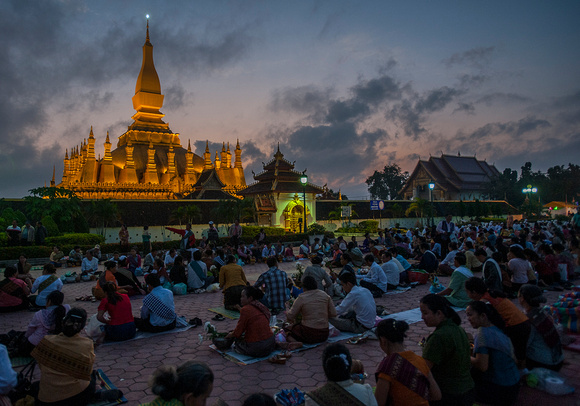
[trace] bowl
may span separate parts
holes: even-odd
[[[216,346],[217,349],[223,352],[228,351],[231,347],[234,341],[234,338],[217,337],[212,339],[212,343]]]

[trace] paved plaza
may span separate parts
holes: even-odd
[[[285,365],[277,365],[264,361],[241,367],[223,358],[209,347],[210,341],[199,342],[198,334],[202,332],[203,327],[194,327],[185,332],[160,335],[155,337],[97,347],[95,367],[103,370],[108,376],[124,393],[130,405],[137,405],[143,402],[151,401],[154,397],[149,389],[148,380],[154,370],[162,364],[179,364],[185,361],[194,360],[208,363],[215,375],[214,389],[207,405],[212,405],[219,397],[231,406],[239,405],[247,395],[257,392],[264,392],[273,395],[281,389],[289,389],[297,387],[305,392],[325,383],[325,379],[321,363],[321,356],[326,344],[294,354]],[[576,388],[577,394],[560,397],[553,397],[541,391],[523,387],[517,405],[580,405],[578,393],[580,389],[580,354],[565,350],[566,360],[561,372],[568,383]],[[175,297],[176,313],[189,319],[196,317],[208,322],[215,314],[207,309],[222,305],[222,292],[214,293],[191,294]],[[418,307],[420,298],[428,292],[428,285],[422,285],[404,293],[384,296],[375,302],[386,307],[388,312],[394,313]],[[380,349],[377,341],[370,341],[356,345],[348,345],[353,357],[362,361],[369,376],[367,382],[374,386],[374,370],[384,355]],[[89,294],[95,282],[83,282],[64,285],[65,303],[86,309],[89,315],[96,314],[98,302],[76,302],[75,297]],[[12,329],[25,330],[34,313],[23,311],[10,314],[0,314],[0,334]],[[422,354],[418,342],[432,331],[421,321],[410,326],[406,343],[408,349]],[[253,282],[267,267],[264,263],[244,267],[249,280]],[[235,327],[236,320],[227,319],[223,321],[211,321],[221,331],[229,331]],[[143,297],[132,298],[133,314],[138,315]],[[295,263],[283,263],[279,266],[289,274],[295,273]],[[464,312],[460,312],[463,326],[467,332],[474,334],[474,330],[467,322]],[[555,302],[558,292],[547,292],[548,303]],[[72,269],[58,270],[59,276]],[[442,277],[442,281],[445,285],[450,278]],[[34,276],[40,275],[40,271],[33,271]],[[308,261],[299,261],[304,265],[309,265]],[[282,313],[278,318],[283,319]]]

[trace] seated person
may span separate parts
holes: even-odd
[[[484,281],[487,287],[490,291],[503,291],[502,278],[502,274],[501,269],[493,254],[491,258],[487,258],[487,253],[484,249],[480,249],[476,250],[475,254],[478,260],[483,264],[482,267],[483,274],[482,275]]]
[[[127,294],[119,294],[114,283],[109,282],[105,282],[102,287],[106,297],[101,300],[98,308],[97,319],[104,324],[104,339],[108,341],[124,341],[133,338],[136,332],[136,327],[133,316],[131,302]],[[108,313],[108,318],[105,318],[105,313]]]
[[[334,343],[328,345],[324,350],[322,357],[323,369],[328,382],[323,386],[307,393],[305,397],[305,406],[359,405],[372,406],[377,406],[377,402],[373,393],[371,386],[367,384],[353,383],[351,376],[351,369],[353,362],[349,351],[343,343]]]
[[[363,265],[364,261],[364,256],[362,251],[361,251],[352,241],[347,244],[347,252],[350,256],[352,261],[355,266],[360,267]]]
[[[119,286],[117,282],[116,275],[118,271],[118,267],[117,263],[112,260],[104,263],[105,268],[105,272],[100,275],[96,285],[92,292],[93,296],[98,300],[104,299],[105,294],[101,287],[106,281],[114,283],[118,290],[120,290],[120,293],[127,293],[127,289],[133,288],[131,285],[125,285]]]
[[[91,275],[98,271],[99,269],[99,264],[98,259],[93,256],[93,251],[91,250],[87,250],[85,258],[82,259],[81,267],[81,271],[82,275]]]
[[[227,264],[221,267],[219,274],[219,284],[224,296],[224,307],[229,310],[238,310],[240,305],[241,292],[248,283],[242,267],[238,265],[235,255],[229,255],[227,258]]]
[[[143,304],[141,310],[141,318],[133,318],[138,330],[153,333],[167,331],[174,329],[176,325],[176,317],[173,295],[172,291],[164,288],[161,285],[158,274],[148,274],[145,279],[148,286],[149,292],[143,300]]]
[[[154,372],[150,380],[151,390],[154,394],[158,396],[153,402],[144,404],[141,406],[182,405],[205,405],[207,400],[213,389],[214,375],[210,368],[205,364],[192,361],[188,361],[177,367],[171,366],[161,366]]]
[[[286,287],[287,279],[287,274],[277,267],[277,261],[276,257],[268,257],[267,262],[268,270],[260,275],[254,286],[259,289],[264,289],[265,294],[262,303],[266,305],[274,314],[278,314],[280,311],[285,309],[285,304],[289,297]]]
[[[285,249],[284,252],[283,257],[284,255],[284,261],[294,261],[295,259],[295,257],[291,244],[288,244]]]
[[[201,251],[197,250],[193,252],[193,258],[188,265],[187,270],[187,279],[188,291],[194,291],[198,293],[208,287],[214,280],[213,276],[208,276],[208,272],[206,264],[201,260],[202,255]]]
[[[347,295],[340,305],[336,307],[337,317],[329,319],[330,323],[339,330],[357,333],[362,333],[374,327],[376,315],[376,305],[373,296],[369,290],[356,285],[356,278],[352,273],[344,272],[339,277],[339,282]]]
[[[471,300],[483,300],[489,302],[502,318],[504,326],[501,328],[510,339],[514,349],[514,353],[520,369],[525,368],[526,353],[526,349],[531,330],[531,325],[527,316],[501,291],[488,291],[484,281],[480,278],[472,277],[465,282],[465,288],[468,295]]]
[[[186,270],[183,264],[183,257],[179,255],[175,257],[172,269],[171,270],[169,276],[170,281],[175,285],[179,283],[187,284],[187,279]]]
[[[472,301],[466,309],[467,318],[473,328],[478,329],[474,342],[473,354],[471,358],[472,374],[475,384],[475,402],[497,405],[511,405],[516,402],[519,391],[520,374],[515,359],[513,347],[509,339],[500,328],[504,325],[501,317],[493,307],[480,301]]]
[[[246,247],[245,243],[241,242],[240,243],[237,250],[237,254],[240,260],[241,259],[245,264],[249,264],[251,262],[252,254],[251,250],[250,249]]]
[[[168,275],[166,270],[165,269],[163,260],[156,258],[154,262],[152,267],[150,268],[148,273],[154,273],[159,275],[160,279],[160,281],[162,285],[169,281],[169,275]],[[174,266],[175,268],[175,264],[174,262]]]
[[[63,332],[57,335],[49,335],[45,336],[31,354],[37,361],[41,372],[38,395],[35,404],[40,406],[55,405],[85,405],[100,399],[112,401],[122,396],[122,392],[118,390],[96,391],[96,376],[93,372],[93,366],[95,358],[93,341],[79,334],[85,327],[87,316],[85,309],[73,308],[68,312],[63,321]]]
[[[92,251],[93,251],[93,257],[96,258],[99,263],[101,262],[103,258],[100,245],[98,244],[96,244]]]
[[[317,282],[313,276],[305,276],[302,280],[302,284],[304,292],[300,294],[293,304],[291,309],[287,313],[286,321],[292,323],[287,329],[287,340],[290,342],[294,341],[311,344],[325,342],[328,338],[329,333],[328,322],[329,318],[336,317],[337,315],[335,307],[330,296],[322,290],[318,289]],[[296,318],[301,315],[301,321],[296,323]]]
[[[430,249],[429,243],[423,241],[420,245],[420,250],[422,255],[420,262],[417,267],[420,269],[424,270],[429,273],[436,273],[439,265],[439,262],[436,256]]]
[[[375,257],[371,254],[367,254],[365,257],[365,263],[369,268],[369,272],[365,275],[357,275],[357,278],[360,278],[360,286],[369,290],[370,290],[374,298],[380,298],[387,290],[387,278],[382,268],[375,261]]]
[[[268,242],[264,247],[262,250],[261,255],[263,260],[266,261],[268,257],[272,256],[277,257],[275,248],[273,246],[271,242]]]
[[[519,303],[524,309],[532,325],[530,336],[528,342],[526,354],[526,367],[531,370],[538,367],[558,371],[561,369],[564,358],[560,336],[549,310],[545,308],[540,308],[541,303],[546,303],[546,299],[543,295],[543,291],[537,286],[528,284],[521,287],[518,296]]]
[[[13,370],[6,346],[0,343],[0,404],[5,405],[12,405],[11,401],[8,395],[17,385],[19,381],[17,372]]]
[[[68,304],[63,305],[64,295],[61,291],[52,291],[46,299],[46,308],[35,313],[27,328],[25,335],[27,339],[28,348],[22,350],[22,355],[29,355],[32,350],[38,345],[44,336],[51,334],[58,334],[62,332],[62,322],[66,314],[71,309]]]
[[[51,263],[44,265],[42,275],[35,280],[31,290],[32,293],[38,292],[38,295],[31,295],[29,299],[32,306],[41,307],[46,306],[47,298],[50,293],[54,291],[60,291],[63,286],[62,280],[56,276],[56,268]]]
[[[304,239],[302,243],[299,247],[299,257],[302,258],[308,258],[310,254],[310,247],[307,239]]]
[[[29,301],[28,296],[30,292],[28,285],[22,280],[17,278],[17,269],[12,266],[7,266],[4,272],[5,279],[0,282],[0,313],[12,312],[29,308]]]
[[[473,272],[480,272],[482,269],[482,262],[480,262],[475,252],[473,244],[471,241],[465,241],[465,250],[464,252],[466,256],[467,261],[465,266]]]
[[[234,331],[230,332],[226,338],[236,338],[234,346],[235,351],[241,354],[256,357],[264,357],[271,353],[276,347],[275,337],[270,328],[270,313],[267,307],[260,302],[264,294],[258,289],[247,285],[242,291],[241,296],[240,318]]]
[[[136,274],[137,269],[141,269],[142,261],[142,259],[138,252],[136,247],[132,247],[129,254],[126,259],[127,263],[127,268],[132,274]]]
[[[399,267],[393,258],[391,252],[385,250],[382,254],[382,262],[381,267],[387,279],[387,290],[393,290],[397,288],[399,284],[400,280],[400,271]]]
[[[455,256],[458,252],[458,244],[455,242],[448,242],[448,253],[444,259],[440,263],[438,268],[438,272],[443,275],[451,275],[456,267],[454,261]]]
[[[167,254],[166,254],[164,259],[165,267],[168,271],[170,271],[174,263],[174,260],[177,255],[177,253],[175,249],[173,247],[172,250],[171,248]]]
[[[32,287],[34,280],[30,272],[33,266],[27,261],[27,257],[23,254],[19,255],[19,260],[17,264],[17,273],[16,277],[24,281],[30,289]]]
[[[64,256],[64,254],[60,249],[58,246],[54,246],[52,251],[50,255],[50,263],[56,268],[62,267],[63,264],[61,260]]]
[[[381,349],[386,353],[386,357],[382,360],[377,369],[376,375],[377,383],[375,394],[378,405],[406,405],[429,406],[429,400],[435,401],[441,399],[441,392],[425,360],[411,351],[405,351],[404,340],[409,326],[404,320],[386,319],[377,324],[376,332]]]
[[[143,261],[143,272],[146,273],[152,268],[154,263],[157,258],[157,251],[156,249],[152,249],[145,257]]]
[[[466,308],[471,299],[469,297],[465,288],[465,283],[469,278],[473,277],[473,273],[465,267],[466,261],[466,257],[464,253],[456,253],[454,260],[455,269],[452,274],[448,287],[436,295],[442,296],[453,306]]]
[[[318,256],[314,256],[311,260],[312,265],[307,267],[304,272],[302,279],[303,282],[305,277],[310,276],[314,278],[316,282],[319,289],[326,292],[330,295],[332,294],[333,286],[332,280],[325,270],[321,267],[322,258]]]
[[[76,245],[69,253],[67,263],[67,265],[72,266],[77,266],[81,265],[83,258],[83,254],[81,250],[80,246]]]

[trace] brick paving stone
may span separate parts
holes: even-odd
[[[282,388],[289,389],[296,387],[307,391],[324,384],[325,378],[321,362],[321,357],[326,343],[313,349],[297,353],[284,365],[274,365],[265,361],[245,366],[239,366],[223,358],[209,347],[209,341],[198,344],[198,334],[204,330],[200,326],[185,332],[96,347],[95,368],[101,368],[124,393],[132,406],[153,400],[154,396],[148,386],[148,379],[158,366],[165,364],[179,364],[188,360],[194,360],[208,364],[215,373],[214,391],[206,404],[210,405],[220,398],[235,406],[251,393],[264,392],[273,395]],[[230,331],[236,326],[236,320],[227,319],[221,323],[210,319],[215,315],[207,308],[221,306],[223,299],[222,293],[175,296],[176,313],[187,318],[200,317],[204,322],[209,321],[221,331]],[[418,307],[420,298],[428,293],[428,285],[421,285],[402,294],[386,295],[376,301],[391,313],[398,312]],[[374,385],[373,371],[384,355],[375,339],[360,345],[347,345],[353,357],[362,361],[370,377],[366,382]],[[578,404],[577,395],[554,397],[538,390],[522,387],[517,405],[552,405],[565,406]],[[90,294],[94,281],[64,285],[65,302],[73,307],[82,307],[91,315],[97,312],[98,303],[75,301],[75,297]],[[12,329],[25,330],[32,317],[32,312],[23,311],[18,313],[0,314],[0,335]],[[565,350],[566,361],[561,373],[576,390],[580,390],[580,354]],[[421,321],[410,326],[406,341],[407,348],[421,355],[420,340],[433,331]],[[249,281],[255,281],[260,274],[268,269],[265,263],[244,267]],[[134,315],[138,314],[143,298],[138,296],[131,298]],[[290,275],[295,272],[295,263],[283,263],[279,266]],[[460,312],[463,326],[468,333],[475,333],[464,316],[466,312]],[[547,292],[548,303],[556,302],[560,292]],[[70,270],[78,272],[78,268],[58,269],[59,276]],[[441,277],[443,284],[449,283],[449,277]],[[285,319],[284,313],[278,316],[279,321]],[[307,267],[308,261],[299,261]]]

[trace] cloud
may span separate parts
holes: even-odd
[[[480,69],[486,66],[491,62],[491,58],[495,48],[493,45],[489,47],[477,47],[466,51],[453,54],[452,56],[448,58],[443,60],[443,63],[449,68],[455,65],[463,65]]]
[[[328,103],[333,94],[333,88],[320,88],[314,85],[306,85],[293,88],[288,87],[283,89],[274,89],[269,106],[270,110],[275,112],[288,111],[304,114],[316,115],[317,112],[325,111]]]
[[[531,101],[531,99],[525,96],[519,94],[513,93],[494,92],[483,96],[476,100],[475,103],[480,104],[484,104],[488,106],[491,106],[497,103],[504,104],[522,104]]]
[[[453,110],[453,113],[459,112],[463,112],[471,115],[475,114],[475,108],[473,104],[474,103],[469,103],[459,102],[457,108]]]
[[[393,77],[387,75],[383,75],[378,78],[360,82],[351,88],[351,91],[356,99],[361,102],[376,106],[385,101],[390,100],[397,100],[401,98],[402,93],[402,89],[400,85]]]
[[[191,103],[191,94],[187,92],[185,88],[179,83],[174,83],[166,89],[163,93],[165,94],[164,101],[164,109],[171,110],[177,110]]]
[[[475,88],[479,87],[490,80],[490,76],[480,74],[476,75],[465,74],[459,75],[460,87],[465,88]]]

